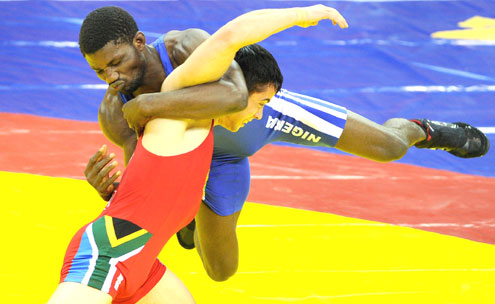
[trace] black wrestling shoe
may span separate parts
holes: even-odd
[[[193,219],[189,224],[177,232],[176,234],[179,244],[184,248],[189,250],[195,248],[194,240],[195,224],[195,220]]]
[[[478,129],[468,124],[460,122],[450,123],[429,120],[427,119],[412,119],[411,121],[422,127],[426,134],[426,139],[415,144],[416,148],[439,149],[444,150],[458,157],[465,158],[481,157],[487,153],[489,149],[489,141],[485,134]]]

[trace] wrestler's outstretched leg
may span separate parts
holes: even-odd
[[[348,118],[343,132],[335,147],[340,150],[375,161],[386,162],[402,158],[410,147],[414,145],[419,148],[438,149],[445,150],[459,157],[467,158],[482,156],[488,152],[489,144],[487,137],[479,130],[465,123],[445,123],[423,119],[419,120],[409,120],[401,118],[393,118],[380,125],[355,113],[348,111]]]
[[[425,133],[419,125],[405,119],[392,119],[381,125],[348,110],[348,117],[345,127],[341,136],[334,148],[359,156],[376,161],[385,162],[396,160],[404,156],[409,148],[414,144],[425,139],[426,137]]]

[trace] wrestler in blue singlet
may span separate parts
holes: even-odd
[[[242,209],[244,203],[248,196],[250,185],[250,170],[248,158],[270,142],[284,142],[307,146],[316,146],[333,147],[337,142],[344,128],[347,116],[347,109],[316,98],[290,92],[282,89],[264,106],[262,119],[249,122],[237,132],[233,133],[220,126],[216,126],[214,130],[215,141],[213,157],[205,192],[205,203],[216,213],[223,216],[230,215]]]
[[[249,192],[250,184],[250,170],[248,158],[270,142],[284,142],[307,146],[334,147],[341,135],[347,119],[347,110],[340,106],[315,98],[295,93],[282,89],[264,107],[262,119],[249,122],[237,132],[233,133],[220,126],[216,126],[214,130],[214,149],[212,162],[206,187],[204,201],[216,214],[224,216],[230,215],[242,209]],[[173,68],[163,41],[163,34],[152,44],[159,54],[167,75],[171,73]],[[124,103],[133,98],[132,96],[126,96],[120,94]]]

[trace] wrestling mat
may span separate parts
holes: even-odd
[[[253,188],[239,220],[240,266],[238,273],[226,282],[217,283],[207,278],[196,252],[183,250],[174,238],[165,247],[160,257],[185,283],[199,303],[385,303],[466,304],[491,303],[495,297],[495,108],[492,101],[495,90],[495,6],[493,2],[469,0],[407,1],[342,0],[324,3],[341,10],[351,27],[344,31],[324,26],[311,29],[291,29],[261,43],[277,57],[284,74],[286,89],[335,102],[380,123],[391,117],[428,118],[449,121],[465,120],[486,131],[493,148],[484,158],[463,160],[442,151],[436,152],[412,149],[398,163],[380,164],[343,154],[333,149],[309,149],[284,145],[269,145],[251,158]],[[68,242],[77,229],[100,213],[105,204],[84,179],[83,171],[90,156],[105,142],[122,164],[122,152],[105,139],[97,123],[97,109],[106,87],[87,66],[78,49],[77,36],[83,17],[92,9],[108,4],[96,1],[0,1],[0,125],[1,230],[4,241],[0,279],[3,303],[45,303],[57,285],[62,259]],[[114,1],[109,4],[121,6],[132,13],[150,41],[168,30],[196,27],[212,32],[231,18],[252,9],[309,5],[317,1]]]

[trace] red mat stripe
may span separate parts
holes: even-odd
[[[482,177],[395,163],[382,164],[351,156],[346,156],[306,149],[269,145],[252,157],[251,162],[253,180],[249,201],[326,212],[352,217],[407,226],[461,237],[482,242],[495,243],[495,178]],[[63,177],[84,178],[84,169],[88,159],[103,143],[110,144],[110,151],[116,153],[122,167],[122,151],[108,142],[101,132],[97,123],[48,118],[29,115],[0,113],[0,141],[3,147],[0,153],[0,170]],[[446,153],[440,151],[431,153]]]

